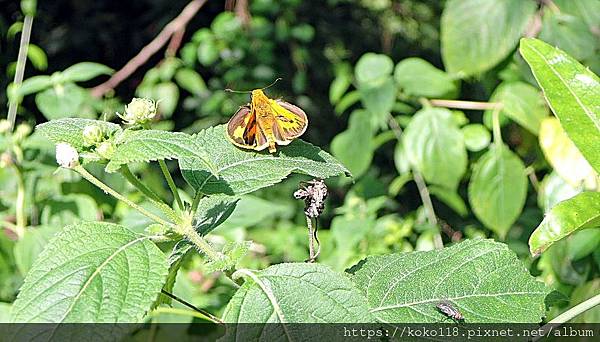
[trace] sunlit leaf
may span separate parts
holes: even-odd
[[[443,71],[438,69],[426,61],[420,58],[407,58],[398,63],[395,68],[394,74],[394,78],[398,86],[409,95],[417,97],[438,98],[455,98],[458,94],[458,87],[454,80],[447,74]]]

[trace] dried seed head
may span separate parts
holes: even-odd
[[[324,209],[325,200],[327,196],[328,190],[323,180],[321,179],[314,179],[301,186],[300,189],[293,193],[296,199],[300,199],[304,200],[305,204],[305,215],[312,218],[318,217],[322,213]]]

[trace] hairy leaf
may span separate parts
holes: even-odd
[[[206,235],[225,221],[233,212],[240,198],[235,196],[217,195],[205,197],[199,201],[197,210],[195,214],[194,221],[195,229],[202,235]]]
[[[369,303],[369,310],[380,322],[403,323],[436,323],[448,318],[435,308],[438,303],[446,301],[463,314],[466,323],[511,323],[524,322],[539,323],[545,314],[544,299],[548,291],[543,283],[536,281],[517,258],[507,245],[489,240],[479,240],[466,240],[451,247],[433,251],[404,253],[368,257],[348,271],[353,274],[352,279],[365,295]]]
[[[239,270],[233,276],[244,276],[245,283],[236,293],[229,303],[223,315],[224,321],[235,323],[251,322],[258,323],[353,323],[370,322],[374,320],[369,313],[365,298],[346,276],[332,271],[329,267],[319,264],[297,263],[285,263],[272,266],[262,271]],[[252,340],[263,333],[272,334],[276,333],[293,334],[293,332],[285,329],[285,325],[278,325],[275,331],[263,331],[266,326],[254,325],[243,326],[245,336],[253,336]]]
[[[450,0],[446,3],[441,20],[441,48],[444,64],[449,73],[464,77],[480,74],[492,68],[508,55],[514,48],[536,9],[535,1],[511,0]]]
[[[208,170],[213,174],[216,174],[216,168],[208,154],[207,149],[192,136],[184,133],[153,130],[141,130],[139,131],[130,131],[126,134],[123,142],[118,145],[110,161],[106,167],[106,172],[113,172],[119,169],[121,165],[133,162],[152,161],[167,159],[180,159],[184,158]]]
[[[441,108],[426,108],[416,113],[406,129],[403,142],[405,151],[412,166],[422,174],[427,182],[443,186],[450,189],[456,189],[467,168],[467,154],[463,135],[452,119],[452,114],[449,110]]]
[[[211,174],[205,165],[192,158],[181,158],[179,162],[184,178],[195,189],[205,194],[215,194],[222,193],[230,195],[239,195],[247,193],[278,183],[291,173],[300,173],[322,178],[326,178],[349,173],[347,169],[330,155],[317,147],[298,139],[286,146],[279,146],[277,153],[271,154],[267,151],[255,152],[241,149],[235,146],[226,138],[224,124],[203,131],[193,136],[196,143],[209,151],[213,163],[216,167],[217,177]]]
[[[600,193],[594,192],[583,192],[554,206],[546,215],[541,223],[532,234],[529,240],[530,250],[533,255],[537,255],[541,253],[554,243],[579,230],[583,229],[600,227]]]
[[[493,145],[477,162],[474,168],[468,188],[468,197],[473,211],[479,220],[487,227],[502,237],[504,237],[521,212],[525,202],[527,190],[527,178],[524,166],[520,158],[503,145]]]
[[[529,65],[551,108],[569,137],[596,171],[600,172],[600,117],[600,79],[594,73],[561,50],[553,47],[537,39],[521,39],[520,52]]]
[[[78,150],[84,149],[83,138],[83,131],[86,126],[91,125],[95,125],[100,127],[109,135],[122,131],[121,130],[120,126],[116,124],[104,121],[78,118],[67,118],[63,119],[53,120],[36,126],[36,130],[40,132],[50,140],[55,143],[65,142],[68,143]]]
[[[37,259],[27,276],[14,305],[11,318],[12,322],[139,322],[160,291],[167,273],[167,265],[165,255],[144,236],[139,236],[122,226],[110,223],[86,222],[67,227],[51,241]]]

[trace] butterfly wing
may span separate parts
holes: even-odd
[[[227,125],[227,135],[230,141],[237,146],[244,148],[259,150],[265,149],[268,144],[267,140],[257,123],[256,118],[256,113],[250,105],[246,105],[239,108],[229,121]]]
[[[270,100],[270,104],[275,118],[275,123],[273,130],[277,143],[281,145],[288,145],[293,139],[302,135],[306,130],[308,123],[307,117],[304,111],[297,106],[281,100]]]

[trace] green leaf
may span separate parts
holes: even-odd
[[[0,302],[0,323],[8,323],[10,319],[10,313],[12,305],[13,304]]]
[[[538,206],[546,212],[560,202],[573,197],[582,191],[573,187],[564,180],[554,171],[545,176],[540,184],[538,192]]]
[[[186,90],[192,94],[197,95],[207,92],[207,87],[204,81],[200,75],[193,69],[184,68],[178,70],[175,75],[175,79],[179,85],[181,87]]]
[[[428,183],[440,185],[450,189],[456,189],[467,168],[467,155],[463,135],[452,119],[452,114],[449,110],[441,108],[425,108],[416,113],[406,129],[403,142],[406,153],[412,166],[421,173]]]
[[[587,59],[596,55],[597,42],[597,38],[590,30],[587,24],[579,18],[574,16],[563,13],[556,13],[547,10],[543,17],[542,29],[539,35],[540,39],[564,51],[578,60]]]
[[[474,213],[483,224],[503,238],[521,213],[525,202],[527,191],[527,178],[524,165],[519,157],[512,152],[504,145],[493,145],[475,164],[468,189],[469,202]]]
[[[33,264],[48,242],[58,231],[57,227],[47,226],[27,228],[26,234],[19,240],[17,242],[14,247],[14,256],[16,265],[21,275],[25,276],[28,272]]]
[[[163,160],[164,159],[180,159],[185,158],[203,168],[208,170],[212,174],[217,174],[216,167],[208,154],[207,149],[192,136],[179,132],[172,132],[153,130],[142,130],[138,131],[127,131],[123,142],[118,145],[110,161],[106,167],[106,172],[112,172],[116,171],[124,164],[135,162]]]
[[[352,74],[350,68],[347,64],[342,64],[336,73],[336,77],[332,82],[329,89],[329,99],[331,104],[337,104],[346,92],[350,86],[352,82]]]
[[[503,83],[498,86],[490,98],[490,102],[497,102],[502,103],[503,107],[501,113],[505,115],[519,124],[535,135],[539,132],[541,121],[548,116],[548,110],[541,94],[538,89],[524,82],[511,82],[509,83]]]
[[[487,128],[483,125],[479,124],[470,124],[461,128],[461,131],[464,137],[466,148],[474,152],[480,151],[487,147],[490,143],[491,137],[490,133]]]
[[[537,6],[534,1],[513,0],[449,0],[446,4],[441,20],[441,48],[443,60],[447,71],[462,78],[480,74],[492,68],[502,60],[513,50],[535,11]]]
[[[583,0],[554,0],[554,2],[559,8],[561,12],[567,13],[577,17],[580,17],[586,22],[590,29],[600,26],[600,2],[595,1]]]
[[[392,73],[394,66],[393,62],[390,57],[382,54],[370,53],[365,53],[358,61],[355,67],[355,77],[360,87],[375,87],[380,85],[387,80],[389,76]]]
[[[529,244],[532,255],[539,255],[554,243],[579,230],[600,227],[600,193],[592,192],[584,192],[574,197],[559,203],[550,210],[545,216],[542,222],[535,230],[530,237]]]
[[[165,255],[144,236],[139,236],[122,226],[110,223],[87,222],[67,227],[51,241],[37,259],[27,276],[13,307],[11,322],[91,322],[100,323],[123,322],[139,322],[160,291],[167,274],[167,265]]]
[[[193,245],[186,240],[183,239],[176,243],[171,252],[167,260],[168,264],[168,274],[164,285],[162,289],[172,294],[174,288],[178,272],[183,262],[184,258],[188,253],[189,251],[193,249]],[[161,293],[151,307],[154,309],[162,304],[172,304],[172,298]]]
[[[337,104],[336,103],[335,110],[336,114],[340,115],[341,114],[347,109],[351,106],[358,102],[361,98],[361,94],[358,90],[354,90],[347,93],[341,98]]]
[[[458,94],[458,88],[455,82],[448,74],[432,65],[428,62],[420,58],[413,57],[405,59],[398,63],[395,68],[394,74],[394,78],[398,86],[402,89],[409,95],[416,97],[439,98],[454,99]]]
[[[46,70],[48,64],[47,57],[44,51],[39,46],[29,43],[27,51],[27,56],[33,65],[37,70]]]
[[[466,217],[468,213],[468,210],[462,198],[455,190],[451,190],[438,186],[429,186],[429,192],[457,213],[462,217]]]
[[[571,296],[571,305],[576,305],[581,303],[587,300],[600,293],[600,278],[596,278],[576,288],[573,292]],[[573,319],[568,322],[570,323],[585,323],[600,322],[600,307],[597,306],[582,313]]]
[[[206,235],[225,221],[233,212],[239,200],[239,197],[220,195],[214,195],[202,198],[199,202],[194,218],[194,228],[202,235]]]
[[[84,102],[87,95],[86,90],[72,83],[67,83],[63,85],[58,85],[47,89],[37,94],[35,100],[37,106],[47,119],[52,120],[63,118],[80,116],[80,107]]]
[[[245,241],[241,242],[229,242],[224,246],[223,250],[223,254],[221,258],[209,261],[205,263],[205,272],[210,273],[228,270],[235,268],[240,261],[246,254],[251,246],[251,241]]]
[[[556,118],[550,117],[542,121],[539,137],[540,146],[547,160],[557,174],[569,184],[573,187],[582,187],[592,190],[597,188],[600,181],[598,175],[567,135]]]
[[[53,120],[36,126],[36,131],[40,132],[50,140],[55,143],[65,142],[68,143],[78,150],[82,150],[85,147],[83,143],[83,131],[86,126],[91,125],[95,125],[100,127],[109,135],[113,135],[121,131],[120,125],[104,121],[76,118],[66,118],[64,119]]]
[[[334,156],[350,170],[354,177],[358,178],[367,171],[371,163],[373,156],[372,138],[371,119],[370,113],[364,110],[355,110],[350,116],[348,129],[338,134],[331,142],[331,150]]]
[[[373,319],[369,313],[365,298],[346,276],[336,273],[326,266],[318,264],[298,263],[285,263],[272,266],[262,271],[238,270],[233,277],[245,277],[245,283],[236,293],[227,306],[223,315],[223,321],[234,323],[250,322],[259,323],[286,323],[290,322],[299,323],[359,323],[372,322]],[[244,340],[254,340],[259,337],[265,340],[273,340],[275,336],[287,336],[286,340],[303,340],[297,331],[285,329],[285,325],[278,325],[265,330],[265,326],[257,325],[238,326],[237,334],[243,333]]]
[[[52,82],[50,76],[40,75],[42,76],[34,76],[23,81],[23,83],[17,88],[16,93],[18,96],[23,97],[30,94],[36,93],[51,86]]]
[[[520,51],[524,58],[530,66],[537,81],[543,90],[546,98],[551,108],[569,137],[596,171],[600,172],[600,144],[600,120],[599,116],[600,100],[600,80],[595,74],[562,51],[536,39],[522,39]]]
[[[241,195],[278,183],[292,173],[300,173],[322,178],[326,178],[350,173],[347,169],[330,155],[317,147],[298,139],[286,146],[279,146],[277,153],[271,154],[266,151],[256,152],[241,149],[235,146],[225,137],[225,125],[218,125],[204,130],[193,136],[197,145],[202,147],[211,153],[212,162],[216,167],[218,178],[210,173],[206,166],[193,158],[184,157],[179,160],[180,168],[185,179],[194,189],[208,195],[213,194]]]
[[[81,82],[90,80],[98,76],[103,75],[111,75],[114,71],[114,70],[104,65],[98,63],[90,62],[82,62],[73,65],[62,71],[62,78],[67,82]]]
[[[435,308],[440,301],[446,301],[463,314],[466,323],[515,323],[520,322],[539,323],[545,314],[544,299],[549,291],[542,282],[538,282],[529,273],[513,252],[504,244],[488,240],[466,240],[451,247],[433,251],[404,253],[368,257],[348,271],[353,274],[352,280],[365,294],[369,303],[369,310],[380,322],[407,323],[437,323],[447,318]]]
[[[376,86],[359,86],[359,92],[361,97],[361,101],[365,108],[369,111],[373,128],[386,127],[389,115],[395,103],[396,97],[396,88],[392,77],[389,77]]]

